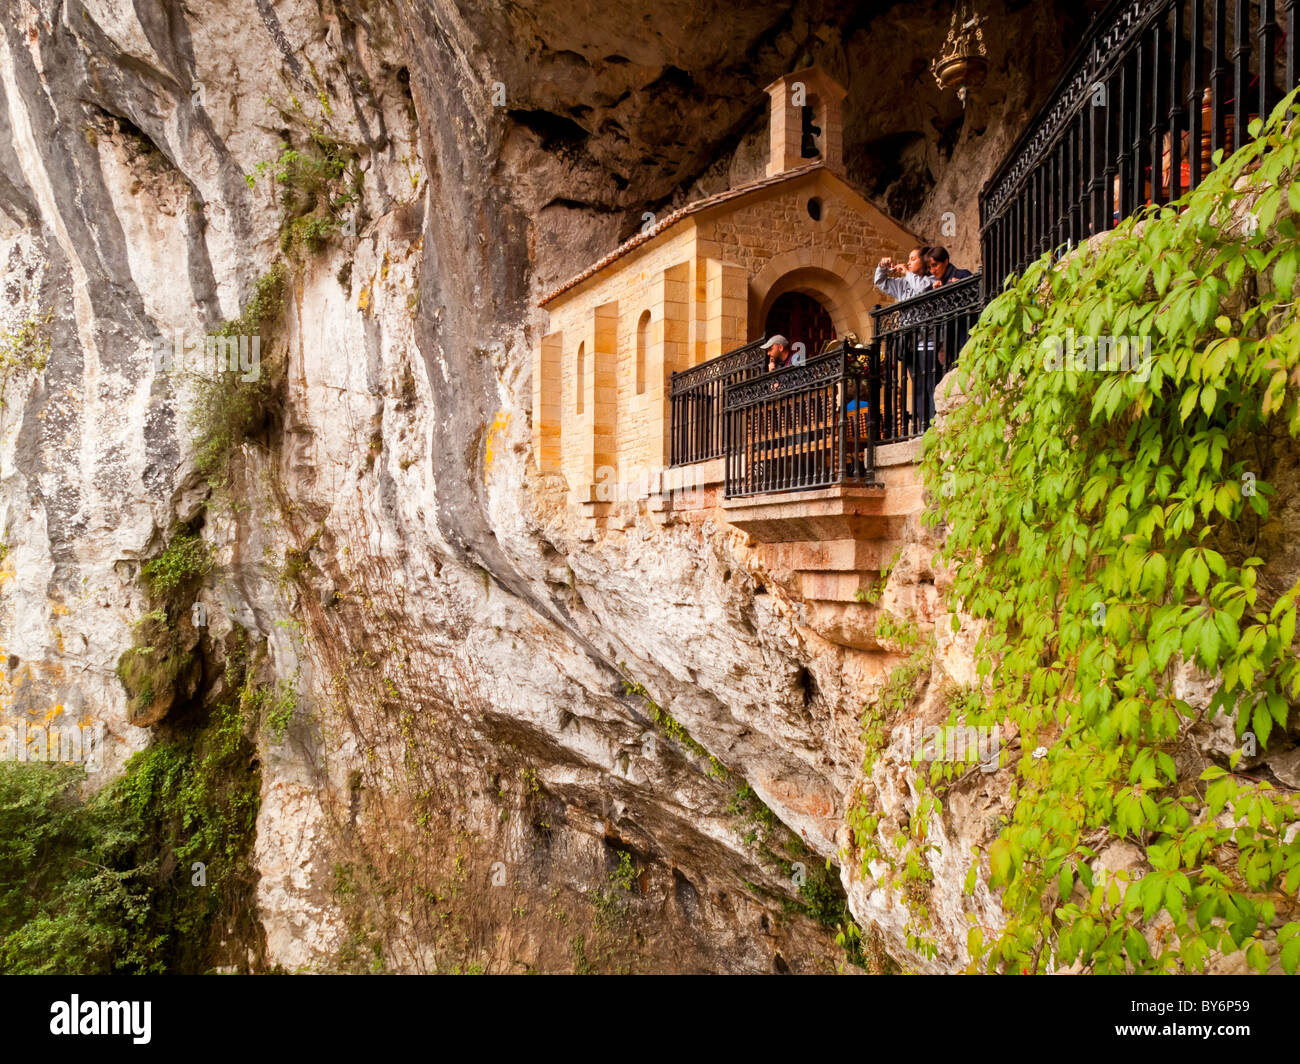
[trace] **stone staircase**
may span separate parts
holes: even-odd
[[[882,577],[903,549],[909,522],[919,520],[923,502],[923,488],[916,465],[922,441],[918,440],[876,448],[876,476],[881,486],[838,485],[831,488],[722,501],[723,519],[758,542],[760,564],[786,592],[804,603],[803,622],[832,642],[861,651],[886,649],[876,632],[883,611],[876,599]]]

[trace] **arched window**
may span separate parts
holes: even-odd
[[[642,314],[638,322],[636,334],[636,361],[635,365],[636,379],[636,395],[644,394],[646,387],[646,366],[649,326],[651,319],[650,311],[646,310]]]
[[[585,368],[585,343],[580,343],[577,353],[576,368],[576,414],[581,416],[584,412]]]

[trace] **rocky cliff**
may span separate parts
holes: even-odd
[[[939,93],[924,67],[948,28],[946,5],[629,3],[618,6],[343,0],[218,0],[200,5],[9,0],[0,37],[0,232],[6,352],[0,427],[0,636],[9,716],[47,724],[104,722],[110,735],[94,783],[118,775],[130,753],[189,728],[234,688],[227,665],[238,647],[263,698],[242,698],[260,797],[254,848],[256,929],[215,942],[212,962],[230,968],[449,970],[949,970],[964,965],[965,906],[996,925],[997,903],[961,893],[970,846],[986,839],[1009,781],[981,773],[938,831],[946,846],[921,894],[938,951],[913,949],[912,906],[881,885],[839,880],[847,805],[862,782],[861,707],[886,680],[800,625],[797,610],[734,532],[713,523],[659,526],[635,509],[606,533],[586,532],[528,463],[530,347],[542,323],[534,296],[605,252],[653,213],[758,175],[764,163],[763,86],[808,54],[851,87],[845,113],[849,176],[906,224],[946,239],[960,263],[976,259],[977,189],[1046,90],[1078,6],[992,3],[991,79],[965,110]],[[883,591],[923,633],[934,627],[937,578],[918,527]],[[195,359],[220,334],[260,336],[261,387],[217,395]],[[212,552],[190,594],[162,608],[144,566],[191,532]],[[941,639],[907,696],[924,708],[970,680],[964,651]],[[905,775],[879,775],[875,799],[895,821],[910,815]],[[132,648],[172,663],[165,688],[118,666]],[[866,944],[847,955],[834,940],[855,916]],[[150,643],[148,617],[162,611],[171,644]]]

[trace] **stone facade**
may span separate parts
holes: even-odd
[[[761,337],[767,313],[777,298],[788,292],[805,292],[826,308],[838,336],[870,337],[870,307],[888,299],[871,284],[874,265],[883,256],[904,257],[916,238],[871,205],[824,165],[816,164],[703,202],[590,274],[543,301],[551,320],[534,353],[533,402],[534,459],[541,472],[562,474],[568,483],[570,503],[594,505],[606,500],[613,483],[624,494],[645,475],[668,466],[671,375]]]
[[[534,351],[532,453],[539,472],[564,476],[570,501],[596,518],[610,499],[656,494],[656,474],[669,466],[671,376],[762,336],[770,308],[781,295],[798,291],[816,300],[830,316],[836,336],[870,337],[870,307],[888,299],[871,284],[874,265],[885,255],[903,259],[918,239],[859,195],[843,178],[841,101],[845,90],[815,66],[784,75],[768,86],[770,139],[767,178],[689,204],[629,241],[542,300],[550,322]],[[805,158],[805,108],[812,122],[815,158]]]

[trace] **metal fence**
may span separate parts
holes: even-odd
[[[751,379],[766,370],[768,355],[762,350],[763,338],[684,371],[672,374],[670,386],[670,464],[674,466],[721,457],[724,445],[724,419],[723,396],[727,385]]]
[[[1057,88],[986,185],[981,196],[982,259],[991,294],[1045,253],[1069,246],[1110,228],[1145,205],[1169,203],[1199,184],[1213,166],[1213,153],[1241,146],[1252,118],[1266,116],[1297,83],[1297,0],[1116,0],[1095,20]]]
[[[828,352],[801,365],[791,366],[728,385],[725,395],[726,435],[725,491],[728,498],[825,487],[844,482],[872,482],[874,458],[868,376],[871,351],[842,342]]]
[[[984,306],[981,274],[933,289],[911,299],[872,310],[874,328],[873,359],[879,365],[872,368],[870,406],[875,412],[876,443],[894,442],[922,436],[934,418],[934,392],[941,378],[956,365],[961,349]]]

